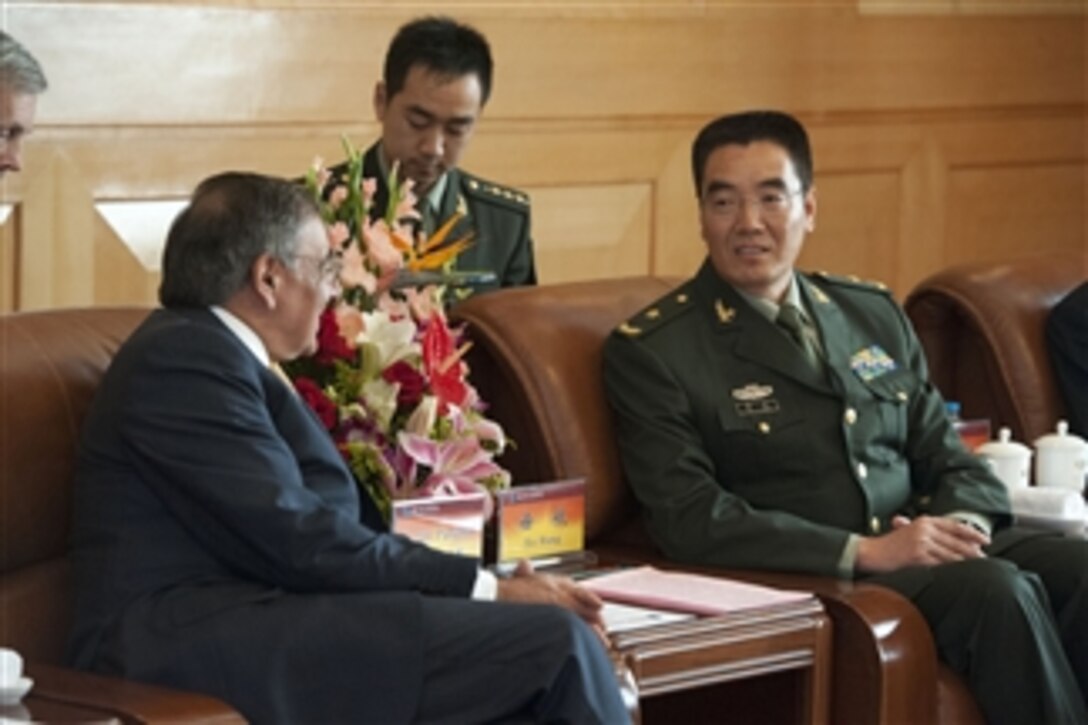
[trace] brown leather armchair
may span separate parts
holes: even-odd
[[[468,324],[468,336],[475,344],[468,357],[474,383],[490,406],[489,414],[502,423],[517,446],[502,459],[519,482],[545,481],[583,475],[587,480],[587,546],[605,558],[662,562],[644,531],[636,503],[624,482],[601,378],[601,350],[606,336],[615,326],[672,288],[677,280],[641,277],[504,290],[471,298],[455,307],[452,317]],[[870,723],[981,723],[980,712],[959,677],[938,662],[928,627],[912,604],[897,594],[881,587],[823,578],[767,573],[728,571],[728,575],[773,586],[814,591],[819,595],[833,622],[832,722],[859,725]]]
[[[1014,439],[1028,443],[1053,430],[1057,421],[1065,415],[1065,407],[1057,387],[1045,341],[1045,321],[1054,305],[1088,277],[1088,259],[1083,255],[1050,255],[997,262],[976,263],[948,268],[925,279],[910,293],[904,305],[926,352],[932,379],[946,399],[960,401],[964,418],[989,418],[994,428],[1009,426]]]
[[[70,625],[72,593],[67,552],[73,468],[79,431],[94,390],[119,345],[149,312],[146,308],[70,310],[12,314],[0,317],[0,645],[15,648],[27,661],[27,674],[35,681],[28,715],[38,718],[117,720],[124,722],[244,722],[240,715],[223,703],[210,697],[73,671],[62,666],[65,639]],[[0,715],[19,717],[0,708]]]

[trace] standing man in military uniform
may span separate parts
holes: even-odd
[[[779,112],[751,112],[720,118],[703,129],[693,146],[693,170],[708,258],[695,278],[619,327],[605,345],[605,382],[618,423],[621,454],[628,481],[643,506],[650,533],[667,556],[688,563],[863,578],[889,587],[912,599],[930,625],[941,657],[965,677],[989,722],[996,723],[1088,723],[1088,542],[1010,527],[1009,501],[1001,483],[961,443],[945,417],[942,398],[929,381],[923,353],[904,313],[883,288],[857,281],[795,272],[794,265],[817,214],[807,133],[795,119]]]
[[[376,212],[384,211],[388,192],[384,182],[394,162],[399,162],[400,173],[414,181],[424,233],[429,234],[458,211],[463,215],[450,238],[472,233],[474,244],[457,258],[457,270],[493,272],[494,281],[473,283],[473,290],[535,284],[536,278],[530,229],[530,208],[527,194],[477,177],[457,168],[458,161],[472,137],[479,117],[491,91],[493,65],[487,41],[477,30],[448,18],[428,17],[407,23],[397,32],[386,55],[382,80],[376,84],[373,101],[375,113],[382,126],[382,137],[364,155],[364,176],[380,180],[374,207]]]

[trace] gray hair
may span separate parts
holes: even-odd
[[[284,179],[243,172],[226,172],[206,179],[198,185],[188,206],[175,219],[168,234],[164,251],[159,298],[163,306],[204,307],[223,304],[244,286],[253,263],[263,254],[269,254],[287,264],[294,264],[298,250],[298,231],[311,218],[320,218],[319,210],[313,197],[303,186]]]
[[[5,85],[16,92],[31,95],[37,95],[45,91],[48,85],[45,75],[38,61],[17,41],[7,33],[0,29],[0,85]]]

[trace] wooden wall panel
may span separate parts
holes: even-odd
[[[688,158],[692,137],[707,120],[722,113],[748,107],[782,107],[802,117],[812,133],[817,162],[818,222],[801,264],[885,281],[901,296],[925,275],[952,262],[1005,256],[1039,248],[1088,252],[1086,9],[1082,0],[993,4],[964,0],[920,4],[873,0],[833,4],[817,0],[723,3],[701,0],[471,4],[447,0],[427,5],[474,23],[489,35],[497,61],[495,91],[463,166],[532,193],[539,264],[544,282],[634,273],[689,274],[703,258]],[[18,222],[0,225],[0,303],[21,308],[153,301],[158,275],[129,252],[129,232],[109,226],[96,208],[182,198],[205,176],[230,167],[299,176],[316,154],[337,161],[342,132],[363,146],[377,134],[369,101],[388,39],[400,24],[425,9],[381,0],[206,0],[199,2],[111,2],[6,2],[0,22],[35,51],[45,66],[52,86],[39,105],[39,128],[27,145],[24,172],[0,183],[0,203],[19,204]],[[154,245],[155,232],[144,230],[140,246]]]
[[[1000,168],[972,167],[954,169],[950,175],[945,258],[952,262],[968,261],[974,256],[972,250],[985,249],[997,257],[1013,257],[1027,253],[1059,252],[1066,248],[1077,227],[1084,234],[1083,204],[1086,172],[1085,164],[1065,164]]]
[[[153,304],[156,299],[159,277],[157,268],[149,269],[117,235],[116,231],[101,215],[96,215],[90,241],[93,245],[95,263],[91,274],[95,305],[121,305],[135,303]]]
[[[54,153],[45,164],[37,166],[21,206],[18,247],[18,309],[94,305],[93,282],[94,256],[90,236],[93,220],[93,189],[77,165],[62,153]]]
[[[799,262],[801,268],[831,271],[844,274],[863,274],[868,278],[892,285],[898,276],[899,227],[897,214],[901,192],[900,175],[890,172],[827,174],[821,177],[817,189],[816,232],[809,237]]]
[[[607,277],[629,276],[643,273],[651,267],[651,227],[652,187],[645,184],[569,187],[528,190],[532,194],[535,233],[547,242],[536,251],[539,281],[543,284]]]
[[[652,12],[631,3],[587,3],[585,11],[573,15],[515,2],[492,9],[466,4],[458,16],[477,24],[490,37],[498,63],[491,116],[525,121],[717,114],[727,104],[788,106],[798,110],[854,109],[895,110],[1065,103],[1083,96],[1084,24],[1059,16],[863,16],[849,6],[815,3],[809,8],[765,1],[761,3],[659,6]],[[303,8],[258,10],[224,0],[220,5],[143,4],[126,7],[80,3],[32,3],[8,10],[8,25],[20,38],[43,38],[35,47],[56,82],[48,106],[53,122],[64,125],[130,123],[195,124],[346,123],[369,117],[371,92],[388,39],[401,22],[424,9],[381,3],[313,3]],[[87,83],[87,59],[93,59],[94,83]],[[1072,68],[1073,72],[1039,73],[1043,68]],[[627,12],[610,12],[610,7],[626,6]]]

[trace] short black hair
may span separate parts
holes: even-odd
[[[164,249],[159,299],[163,306],[202,307],[222,304],[243,287],[254,261],[262,254],[269,253],[288,264],[295,262],[299,229],[312,218],[320,218],[317,205],[311,194],[302,186],[289,180],[243,172],[227,172],[204,179],[197,187],[190,203],[172,222]]]
[[[493,65],[488,42],[480,32],[468,25],[443,16],[428,16],[411,21],[400,28],[391,42],[385,58],[383,76],[387,98],[391,98],[401,91],[411,67],[419,64],[435,74],[453,79],[470,74],[476,74],[481,87],[481,106],[486,104],[491,92]]]
[[[733,144],[746,146],[756,141],[767,141],[775,143],[786,150],[796,170],[802,186],[802,190],[806,192],[811,188],[813,180],[813,162],[808,136],[802,124],[794,117],[784,112],[772,110],[758,110],[723,116],[707,124],[696,137],[692,149],[692,168],[696,197],[701,197],[704,172],[707,159],[719,147]]]

